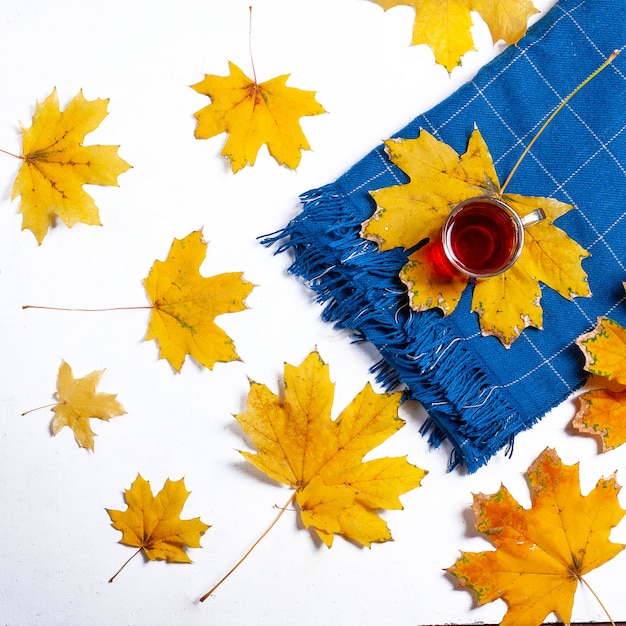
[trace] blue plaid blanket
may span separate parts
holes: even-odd
[[[407,176],[390,162],[381,144],[334,183],[301,195],[302,211],[279,233],[264,240],[294,254],[290,272],[303,278],[325,305],[321,316],[338,327],[352,329],[357,338],[376,345],[382,360],[372,368],[388,388],[404,385],[407,397],[421,401],[430,415],[421,428],[435,447],[447,440],[451,447],[450,468],[459,465],[473,472],[499,450],[512,446],[514,435],[530,427],[584,383],[583,359],[574,339],[594,327],[598,316],[608,316],[626,325],[623,282],[626,276],[626,52],[570,100],[531,149],[506,191],[526,195],[552,197],[576,206],[557,221],[557,225],[592,254],[582,262],[594,296],[567,300],[542,284],[543,329],[527,328],[507,351],[496,338],[480,336],[477,315],[470,311],[471,287],[467,288],[454,313],[444,318],[437,309],[416,313],[408,309],[406,289],[397,277],[408,256],[403,248],[380,252],[375,244],[360,237],[361,224],[376,210],[369,191],[408,181]],[[622,0],[562,0],[515,45],[508,48],[454,94],[397,133],[398,138],[415,138],[423,128],[462,154],[475,123],[489,146],[500,180],[504,180],[523,150],[556,106],[616,49],[626,45],[626,2]]]

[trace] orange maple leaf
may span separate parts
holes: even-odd
[[[378,207],[374,215],[363,224],[362,236],[375,242],[384,250],[399,246],[409,249],[426,240],[430,242],[411,254],[407,263],[400,272],[400,278],[407,285],[410,306],[418,311],[439,307],[445,315],[453,312],[470,280],[466,277],[443,270],[434,258],[440,231],[451,210],[462,201],[485,195],[501,199],[523,217],[541,207],[547,218],[525,231],[525,244],[519,258],[513,266],[502,274],[478,280],[473,286],[472,310],[478,314],[482,335],[494,335],[508,348],[527,326],[542,327],[543,317],[540,281],[567,299],[590,295],[587,277],[581,266],[581,260],[590,254],[554,224],[555,220],[574,207],[554,199],[501,193],[501,187],[487,146],[477,128],[471,134],[466,152],[460,156],[449,146],[422,129],[418,138],[389,140],[384,144],[390,159],[410,177],[410,182],[370,192]]]
[[[154,497],[149,482],[138,475],[131,488],[125,491],[125,500],[128,506],[125,511],[106,509],[111,519],[113,527],[123,533],[119,542],[139,549],[131,558],[142,551],[151,560],[165,560],[169,562],[187,563],[192,562],[184,548],[200,548],[200,538],[210,526],[202,522],[199,517],[187,520],[180,520],[182,509],[190,493],[185,487],[183,479],[175,481],[167,479],[162,490]],[[108,582],[111,582],[130,560],[129,559]]]
[[[432,48],[437,63],[444,65],[449,72],[461,62],[461,57],[467,52],[474,49],[473,38],[470,30],[473,25],[471,10],[479,13],[489,28],[494,42],[502,40],[509,44],[517,42],[526,32],[529,18],[538,11],[530,0],[500,0],[496,3],[492,0],[371,0],[386,10],[401,5],[415,7],[415,15],[411,45],[426,44]]]
[[[406,457],[380,458],[363,462],[363,456],[405,425],[397,415],[402,393],[376,394],[368,383],[336,420],[331,420],[334,384],[330,381],[328,367],[314,351],[297,367],[285,364],[284,375],[284,400],[261,384],[252,381],[246,411],[235,417],[257,448],[257,453],[241,452],[247,460],[270,477],[295,489],[294,497],[299,505],[304,527],[312,527],[327,546],[331,546],[336,533],[367,546],[374,542],[384,542],[392,539],[387,525],[377,514],[377,509],[401,509],[400,495],[419,486],[425,471],[407,462]]]
[[[577,342],[585,357],[584,369],[598,377],[598,383],[605,378],[603,387],[587,391],[578,397],[579,408],[572,422],[573,427],[580,432],[600,437],[604,451],[614,448],[626,442],[626,329],[616,322],[606,317],[601,317],[592,331],[578,337]]]
[[[77,445],[94,451],[94,434],[90,427],[90,418],[95,418],[107,421],[112,417],[122,415],[126,413],[123,406],[117,400],[117,395],[95,391],[105,370],[95,371],[77,380],[74,376],[71,367],[63,360],[58,372],[57,385],[57,390],[54,395],[60,401],[52,409],[55,413],[52,423],[52,429],[53,435],[57,435],[60,430],[67,426],[73,430]]]
[[[22,228],[31,230],[40,245],[56,215],[70,228],[79,222],[91,225],[100,225],[99,212],[92,197],[85,192],[82,186],[86,184],[117,186],[117,176],[132,167],[117,155],[118,146],[106,145],[82,146],[85,135],[96,129],[107,114],[108,100],[97,99],[92,101],[86,100],[81,91],[73,98],[63,112],[60,111],[57,93],[56,89],[41,103],[37,103],[31,126],[27,129],[22,128],[22,164],[12,188],[12,199],[21,195],[20,212],[23,217]]]
[[[300,164],[302,150],[311,149],[299,123],[299,117],[317,115],[326,111],[315,99],[315,92],[285,86],[289,75],[282,75],[260,84],[249,78],[233,63],[229,63],[230,75],[225,77],[210,75],[191,87],[196,91],[211,98],[212,103],[194,114],[197,119],[196,138],[206,139],[225,132],[230,134],[221,154],[229,159],[233,173],[248,165],[254,165],[258,151],[265,143],[271,155],[281,164],[294,170]]]
[[[476,516],[476,529],[487,537],[497,550],[475,553],[465,552],[448,571],[456,578],[459,585],[474,591],[480,605],[502,598],[507,604],[508,610],[502,622],[503,626],[539,626],[552,611],[565,623],[570,623],[575,591],[579,580],[586,584],[582,576],[616,556],[625,546],[608,541],[611,529],[618,524],[626,512],[620,507],[618,499],[619,487],[614,477],[600,479],[594,489],[584,497],[580,491],[578,465],[564,466],[554,450],[546,449],[530,467],[527,475],[532,495],[532,508],[526,509],[519,505],[504,486],[494,495],[475,494],[473,509]]]
[[[194,231],[181,240],[174,239],[166,261],[155,261],[149,275],[144,281],[144,286],[153,305],[146,340],[156,339],[160,347],[160,357],[169,361],[173,368],[180,371],[187,353],[210,370],[217,361],[226,362],[239,359],[232,340],[214,321],[215,317],[222,314],[245,310],[245,299],[253,288],[252,284],[244,280],[240,272],[225,273],[205,278],[200,273],[200,267],[205,258],[207,246],[200,231]]]

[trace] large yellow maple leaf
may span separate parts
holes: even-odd
[[[202,365],[210,369],[218,362],[239,360],[232,340],[215,322],[215,316],[245,310],[245,300],[253,288],[252,284],[244,280],[241,272],[224,273],[209,277],[200,275],[200,267],[205,258],[207,246],[200,231],[194,231],[181,240],[174,239],[166,261],[156,260],[149,274],[144,281],[144,286],[153,305],[146,340],[156,339],[160,347],[160,356],[168,361],[179,372],[187,354],[191,355]]]
[[[476,516],[476,529],[487,537],[497,550],[475,553],[465,552],[448,571],[457,579],[459,585],[474,591],[480,605],[502,598],[507,603],[508,610],[501,624],[505,626],[539,626],[552,611],[565,623],[570,622],[576,588],[583,575],[608,561],[618,554],[625,546],[609,541],[610,530],[618,524],[626,512],[620,507],[618,496],[620,488],[614,477],[600,479],[594,489],[585,497],[580,492],[578,465],[565,466],[553,449],[546,449],[527,470],[533,506],[528,510],[519,505],[504,486],[494,495],[475,494],[473,509]]]
[[[197,125],[195,136],[199,139],[206,139],[222,133],[230,133],[221,154],[229,159],[233,173],[248,165],[254,165],[258,151],[264,143],[273,157],[281,164],[294,170],[300,164],[302,150],[311,149],[299,122],[300,117],[316,115],[326,112],[315,99],[315,92],[289,87],[285,84],[290,75],[282,75],[260,84],[249,78],[234,63],[229,63],[230,76],[206,75],[202,81],[192,85],[193,89],[211,99],[211,104],[196,112]]]
[[[466,152],[461,155],[423,129],[416,139],[389,140],[384,144],[390,159],[410,177],[410,182],[370,192],[377,205],[376,213],[363,225],[362,236],[376,242],[384,250],[399,246],[409,249],[424,241],[430,242],[411,254],[407,264],[401,269],[400,278],[407,286],[410,305],[416,311],[439,307],[446,316],[455,309],[469,281],[467,277],[443,271],[433,258],[434,244],[450,211],[460,202],[478,196],[488,195],[503,200],[522,217],[541,207],[547,218],[526,230],[524,247],[519,258],[512,268],[500,275],[475,281],[473,292],[472,310],[478,313],[482,334],[496,336],[508,348],[527,326],[543,327],[540,281],[567,299],[590,295],[587,278],[580,261],[590,254],[554,224],[555,220],[574,207],[551,198],[530,197],[500,192],[500,184],[487,146],[477,128],[471,134]]]
[[[606,317],[600,317],[594,330],[579,337],[577,342],[585,357],[584,369],[598,377],[596,381],[604,386],[587,391],[578,397],[579,407],[572,424],[579,432],[601,437],[603,452],[612,449],[626,442],[626,329],[616,322]]]
[[[125,511],[106,509],[111,519],[113,527],[122,532],[120,543],[139,549],[136,554],[142,551],[151,560],[165,560],[169,562],[187,563],[192,562],[184,547],[200,548],[200,538],[210,526],[202,522],[199,517],[187,520],[180,519],[182,509],[190,493],[185,487],[183,479],[175,481],[167,479],[161,491],[154,497],[149,483],[139,475],[129,489],[125,490],[125,500],[128,506]]]
[[[415,7],[415,17],[413,26],[412,45],[425,44],[432,48],[437,63],[444,65],[449,72],[461,62],[461,57],[467,52],[474,49],[473,38],[470,30],[473,25],[471,11],[479,13],[489,28],[494,42],[502,40],[509,44],[517,42],[526,32],[529,18],[538,12],[531,0],[371,0],[387,10],[400,5]]]
[[[286,364],[284,371],[284,400],[262,385],[252,381],[246,411],[235,417],[258,449],[257,453],[241,452],[247,460],[270,477],[293,488],[305,527],[312,527],[327,546],[331,546],[336,533],[367,546],[374,542],[384,542],[392,539],[387,525],[377,514],[377,509],[401,509],[400,495],[419,486],[425,471],[407,462],[406,457],[384,458],[363,461],[363,457],[404,425],[397,415],[402,393],[376,394],[369,383],[341,413],[335,421],[331,419],[334,389],[327,366],[314,351],[297,367]]]
[[[95,371],[81,378],[76,379],[69,365],[63,360],[58,372],[56,397],[59,401],[52,409],[55,413],[52,423],[52,429],[53,435],[57,435],[60,430],[67,426],[73,430],[76,441],[80,446],[93,451],[95,434],[90,427],[90,418],[95,418],[107,421],[112,417],[126,414],[124,408],[117,399],[117,395],[95,391],[105,370]]]
[[[64,111],[60,111],[57,93],[55,89],[42,103],[37,103],[30,129],[22,128],[22,165],[12,188],[12,199],[21,195],[20,212],[23,217],[22,228],[31,230],[40,245],[56,215],[70,228],[79,222],[90,225],[100,225],[99,212],[92,197],[83,188],[83,184],[117,186],[117,176],[132,167],[118,155],[118,146],[108,145],[82,145],[85,135],[96,129],[107,114],[108,100],[98,99],[91,101],[86,100],[81,91],[71,100]]]

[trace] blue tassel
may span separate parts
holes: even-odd
[[[404,385],[408,389],[405,398],[420,401],[431,415],[421,428],[431,446],[437,447],[447,440],[452,447],[449,469],[464,463],[468,472],[476,472],[498,449],[511,444],[512,429],[518,430],[523,417],[491,383],[471,352],[465,349],[463,340],[449,341],[450,328],[437,310],[415,313],[409,309],[405,287],[398,278],[399,269],[407,262],[407,252],[399,248],[381,252],[375,243],[360,238],[361,223],[369,216],[360,214],[332,184],[301,195],[302,211],[284,229],[261,239],[265,245],[277,245],[276,253],[291,252],[294,259],[288,272],[304,279],[323,305],[322,319],[341,329],[355,329],[355,340],[372,342],[378,349],[382,359],[371,368],[377,380],[388,390]]]

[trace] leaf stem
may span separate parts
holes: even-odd
[[[614,50],[604,63],[599,67],[574,89],[559,105],[547,119],[524,150],[512,169],[500,190],[500,194],[504,193],[505,188],[507,187],[511,179],[525,157],[539,137],[554,118],[571,99],[572,97],[613,62],[620,52],[620,50]]]
[[[239,567],[276,524],[284,513],[294,501],[296,496],[296,492],[294,492],[282,508],[280,508],[278,515],[256,541],[252,545],[248,550],[230,570],[206,593],[198,601],[203,602]]]
[[[18,159],[23,160],[24,160],[25,157],[20,155],[18,155],[8,151],[1,148],[0,147],[0,152]]]
[[[36,309],[77,312],[102,312],[111,311],[128,310],[149,309],[153,309],[154,307],[149,305],[121,307],[97,308],[71,308],[47,306],[31,305],[22,305],[22,309],[30,309],[28,308]]]
[[[592,594],[599,604],[605,613],[610,622],[612,626],[616,626],[613,620],[608,611],[598,596],[593,589],[582,576],[578,576],[579,580],[585,585]]]
[[[114,580],[123,569],[127,566],[130,561],[140,553],[143,548],[141,547],[130,557],[126,560],[126,561],[118,570],[108,581],[111,584]]]
[[[258,85],[253,55],[252,52],[252,12],[253,8],[250,4],[249,9],[249,42],[248,40],[249,53],[251,64],[253,76],[254,83]]]

